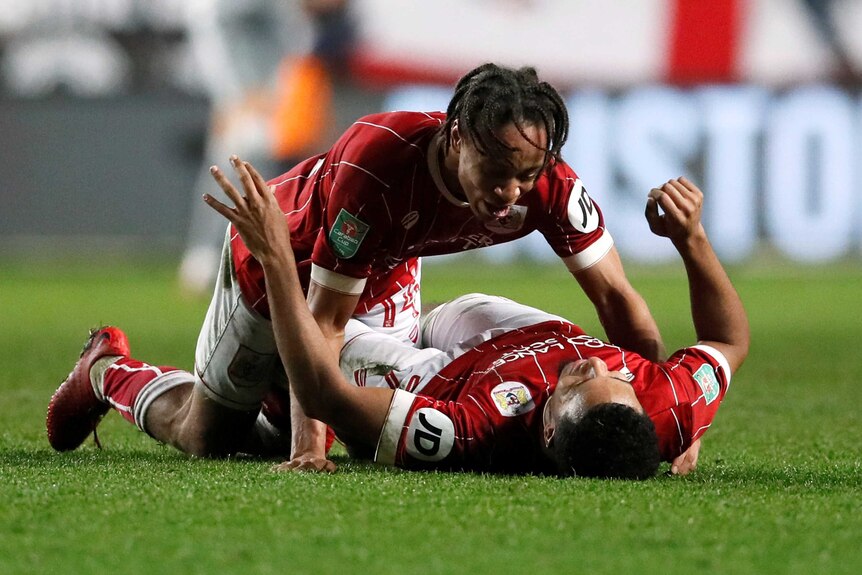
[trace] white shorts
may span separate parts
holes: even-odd
[[[283,383],[283,373],[270,321],[254,310],[243,297],[237,279],[230,247],[230,237],[228,228],[214,293],[198,339],[195,355],[195,368],[196,384],[213,400],[232,409],[252,411],[259,408],[262,401],[275,382]],[[403,287],[390,298],[360,315],[350,322],[365,324],[367,331],[378,330],[385,333],[384,337],[411,349],[420,338],[418,309],[420,305],[418,284],[420,279],[418,268],[411,284]],[[402,300],[413,302],[413,306],[392,306]]]
[[[236,276],[230,245],[230,232],[228,228],[213,296],[198,338],[195,355],[195,370],[196,382],[211,399],[229,408],[252,411],[259,408],[262,400],[269,390],[275,376],[281,369],[271,322],[254,310],[243,298]]]
[[[423,347],[419,349],[373,330],[357,321],[351,319],[345,331],[345,343],[341,353],[341,368],[346,379],[355,385],[369,387],[387,387],[419,393],[436,374],[451,361],[476,345],[514,329],[562,318],[502,297],[479,294],[467,294],[435,308],[423,321],[422,340]]]
[[[397,287],[397,291],[388,291],[389,296],[363,313],[355,313],[353,318],[371,328],[376,332],[388,335],[403,343],[418,346],[421,337],[420,328],[421,292],[420,288],[421,274],[421,259],[417,258],[414,266],[409,267],[412,275],[404,287],[399,284],[392,286],[391,290]],[[348,337],[345,332],[345,342]]]

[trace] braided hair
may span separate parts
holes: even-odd
[[[539,82],[535,68],[525,67],[516,70],[498,66],[492,63],[487,63],[469,72],[460,79],[447,109],[447,118],[444,125],[446,150],[450,148],[452,127],[457,119],[459,128],[474,144],[481,154],[504,158],[514,150],[499,138],[494,131],[512,121],[523,138],[532,145],[556,160],[560,159],[560,151],[568,136],[569,122],[566,106],[558,92],[548,82]],[[544,127],[548,138],[546,147],[528,137],[523,126],[525,122]]]

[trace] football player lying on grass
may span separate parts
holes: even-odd
[[[746,357],[749,345],[748,321],[741,302],[711,246],[701,222],[703,193],[687,179],[672,180],[649,193],[645,215],[653,233],[670,238],[683,260],[689,280],[691,311],[698,344],[673,353],[666,362],[653,362],[585,334],[579,327],[556,317],[494,337],[454,359],[427,382],[421,395],[409,391],[411,378],[401,379],[397,389],[353,385],[346,381],[306,303],[290,248],[290,234],[278,205],[262,178],[252,171],[256,186],[246,197],[234,196],[235,209],[209,198],[208,203],[233,223],[264,268],[277,346],[288,377],[306,415],[329,424],[346,444],[359,451],[372,452],[377,461],[407,468],[434,468],[521,472],[555,472],[587,476],[643,479],[656,473],[660,458],[674,462],[677,472],[688,472],[696,463],[700,437],[710,425],[734,373]],[[471,306],[461,300],[461,311]],[[452,329],[452,340],[460,339]]]

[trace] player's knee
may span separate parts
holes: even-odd
[[[184,437],[179,443],[180,450],[189,455],[202,458],[215,458],[215,459],[227,457],[237,452],[223,443],[218,442],[206,437],[197,437]]]
[[[188,408],[181,422],[174,426],[176,433],[173,443],[175,447],[188,454],[199,457],[214,458],[225,457],[237,453],[253,427],[258,411],[240,411],[228,408],[203,397],[197,390],[192,395]]]
[[[253,424],[253,413],[248,418],[248,422],[243,425],[222,425],[206,427],[194,424],[184,426],[176,442],[176,447],[188,455],[204,458],[224,458],[238,453]]]

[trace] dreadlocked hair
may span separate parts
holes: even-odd
[[[602,403],[591,408],[581,417],[575,420],[565,417],[558,421],[554,436],[554,450],[560,472],[565,475],[572,474],[585,477],[643,480],[651,477],[656,473],[660,463],[658,440],[654,425],[647,415],[637,412],[629,406],[616,403]]]
[[[560,151],[568,136],[569,122],[566,106],[558,92],[548,82],[539,82],[535,68],[525,67],[515,70],[487,63],[469,72],[459,80],[447,110],[447,118],[444,126],[447,151],[451,143],[451,133],[453,124],[457,119],[459,128],[474,144],[480,153],[497,157],[505,157],[514,150],[496,135],[495,131],[512,121],[523,138],[532,145],[556,160],[560,159]],[[527,136],[523,126],[526,122],[545,127],[548,139],[548,147],[542,146]]]

